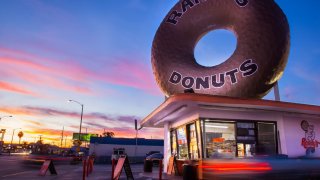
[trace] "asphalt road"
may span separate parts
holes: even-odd
[[[19,175],[27,173],[33,170],[28,167],[24,166],[20,163],[26,156],[16,156],[0,155],[0,179],[4,179],[8,177],[18,176]]]
[[[28,163],[28,164],[23,163],[25,158],[28,158],[28,156],[16,156],[0,155],[0,179],[3,180],[49,180],[77,180],[82,179],[82,168],[83,168],[81,163],[75,165],[71,165],[69,161],[62,162],[58,162],[54,163],[58,175],[51,175],[49,171],[47,172],[45,176],[39,176],[41,166],[38,162],[38,165]],[[93,173],[86,178],[89,180],[106,180],[111,179],[111,173],[112,169],[111,165],[103,164],[95,164],[93,169]],[[149,174],[143,173],[143,164],[130,164],[133,174],[135,180],[141,180],[158,179],[158,168],[154,168],[152,173]],[[164,179],[170,179],[179,180],[183,177],[167,177],[163,175]],[[126,176],[123,170],[120,179],[122,180],[126,180]]]

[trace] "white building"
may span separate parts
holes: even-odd
[[[297,157],[307,155],[313,157],[320,157],[320,150],[318,146],[320,142],[320,106],[319,106],[255,99],[244,99],[189,93],[172,95],[150,114],[140,122],[142,127],[153,127],[164,128],[164,167],[167,167],[168,159],[174,153],[181,165],[185,160],[197,160],[213,158],[218,156],[235,157],[246,157],[266,155],[275,155],[284,154],[290,157]]]
[[[110,163],[111,161],[111,156],[115,148],[124,148],[125,152],[128,156],[130,160],[137,162],[143,162],[143,160],[146,156],[147,153],[151,151],[158,151],[163,154],[163,147],[164,141],[159,139],[152,139],[136,138],[138,139],[132,138],[122,138],[100,137],[91,137],[90,140],[90,148],[89,153],[90,155],[94,153],[96,157],[96,161],[102,163]]]

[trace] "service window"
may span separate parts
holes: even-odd
[[[206,158],[230,158],[235,157],[236,153],[236,149],[235,128],[235,124],[233,123],[223,123],[210,121],[206,121],[205,124],[204,128],[205,135],[204,139],[205,143],[205,151]]]

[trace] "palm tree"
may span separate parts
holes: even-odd
[[[19,140],[19,145],[21,140],[21,139],[23,136],[24,135],[22,131],[21,130],[18,134]]]
[[[105,137],[114,137],[115,136],[114,132],[110,132],[106,131],[108,132],[103,132],[103,134],[101,134]]]

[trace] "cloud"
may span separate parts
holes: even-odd
[[[73,92],[85,94],[89,94],[88,95],[92,94],[92,90],[86,87],[76,86],[69,85],[68,83],[63,82],[63,81],[56,78],[51,77],[53,76],[48,76],[45,74],[44,74],[41,76],[31,73],[27,71],[19,71],[12,69],[7,69],[9,70],[5,70],[9,76],[13,77],[23,80],[25,84],[26,83],[39,86],[46,86],[52,88]]]
[[[8,114],[14,114],[14,118],[19,118],[19,125],[16,126],[21,127],[26,137],[34,137],[39,135],[43,135],[43,139],[47,141],[56,141],[57,144],[60,139],[62,127],[64,124],[64,135],[71,137],[73,133],[79,131],[79,125],[78,125],[80,114],[76,112],[72,112],[59,110],[50,108],[38,107],[25,106],[23,107],[0,107],[0,112]],[[83,134],[86,128],[88,129],[88,133],[98,134],[102,134],[104,130],[107,131],[111,131],[115,133],[115,137],[126,137],[130,138],[135,137],[136,132],[134,128],[134,119],[141,119],[135,116],[119,115],[107,115],[103,113],[97,112],[91,113],[85,113],[83,117],[82,132]],[[144,138],[163,138],[163,129],[156,129],[144,128],[139,131],[139,137]],[[61,119],[71,119],[68,121],[64,120],[63,124],[59,123],[57,125],[57,121],[61,121]],[[74,119],[77,119],[77,124],[73,124],[75,123]],[[7,136],[6,141],[10,140]],[[46,119],[45,124],[43,120],[43,119]],[[32,120],[28,119],[31,117],[33,118]],[[14,123],[14,120],[9,122]],[[49,120],[54,120],[52,122]]]
[[[320,84],[320,78],[319,80],[320,75],[318,71],[312,71],[305,68],[296,66],[296,67],[291,68],[292,72],[297,76],[303,79],[303,80],[311,82],[315,84]]]
[[[117,116],[112,116],[97,112],[92,112],[94,113],[87,113],[83,114],[83,125],[86,126],[103,129],[104,128],[112,128],[121,127],[125,128],[130,127],[134,127],[134,119],[139,119],[138,117],[134,116],[123,116],[125,115]],[[40,117],[47,117],[45,118],[54,117],[60,118],[63,117],[80,118],[80,113],[76,112],[73,112],[58,110],[50,108],[38,107],[25,106],[23,107],[0,107],[0,112],[3,112],[9,114],[21,115],[25,116]],[[78,126],[73,127],[78,129]]]
[[[16,84],[6,82],[0,81],[0,90],[4,90],[7,91],[21,94],[34,96],[38,96],[39,95],[29,90],[25,90],[28,89],[24,87],[19,85],[14,85]]]
[[[150,94],[155,95],[161,95],[159,89],[156,85],[154,78],[153,80],[153,75],[150,68],[145,64],[140,63],[135,61],[131,61],[126,59],[120,59],[111,65],[108,65],[108,71],[106,71],[101,75],[95,77],[95,78],[103,80],[105,82],[113,84],[131,87],[138,89],[143,90]]]
[[[159,88],[157,87],[152,75],[151,68],[147,65],[139,62],[135,59],[117,59],[113,62],[107,62],[104,69],[99,71],[88,68],[84,65],[70,59],[64,61],[57,59],[50,59],[42,57],[26,52],[0,47],[0,63],[2,71],[8,75],[6,77],[21,79],[26,83],[30,83],[39,86],[46,86],[78,93],[92,94],[92,90],[88,88],[88,84],[101,82],[109,84],[124,86],[141,90],[152,95],[161,95]]]
[[[44,124],[35,120],[24,120],[25,123],[26,121],[26,123],[36,127],[43,126],[44,126]]]
[[[294,98],[295,93],[296,95],[295,89],[297,89],[290,86],[286,86],[288,87],[284,87],[284,96],[289,100],[295,99]]]

